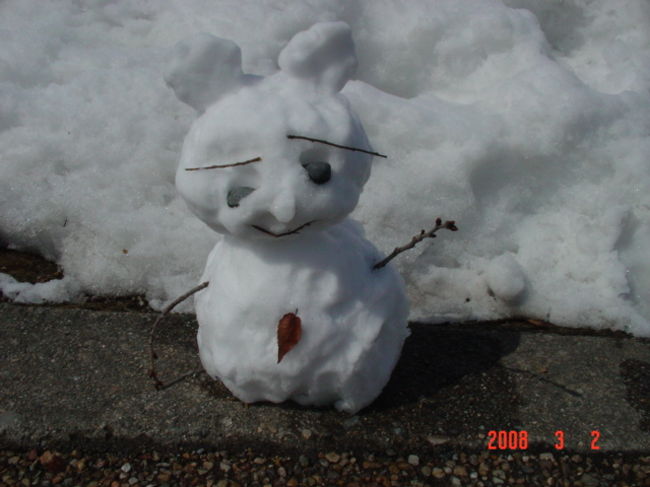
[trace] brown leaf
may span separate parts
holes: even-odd
[[[278,359],[277,363],[280,363],[284,356],[300,341],[302,330],[300,318],[297,315],[298,310],[294,313],[287,313],[279,321],[277,330],[278,352]]]

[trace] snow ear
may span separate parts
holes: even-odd
[[[202,113],[222,96],[237,89],[255,77],[243,74],[241,64],[241,51],[238,45],[231,41],[213,36],[206,33],[202,33],[190,38],[179,42],[174,48],[170,64],[164,76],[165,81],[169,87],[173,89],[178,99]]]
[[[334,93],[340,91],[356,70],[357,60],[350,28],[344,21],[317,23],[307,30],[296,34],[282,51],[279,56],[278,63],[283,72],[292,77],[304,80],[327,92]]]

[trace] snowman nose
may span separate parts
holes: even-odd
[[[293,219],[295,215],[295,197],[288,191],[281,191],[275,198],[270,209],[271,214],[279,221],[283,223],[287,223]]]

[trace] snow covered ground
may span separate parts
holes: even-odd
[[[295,33],[323,20],[343,20],[351,26],[360,63],[356,78],[342,90],[362,119],[375,150],[390,157],[377,159],[354,216],[364,224],[369,239],[388,252],[439,217],[456,220],[460,230],[423,243],[394,261],[407,281],[413,319],[436,321],[528,316],[563,325],[618,329],[650,337],[650,4],[647,0],[511,0],[307,1],[209,0],[141,1],[5,0],[0,7],[0,240],[16,248],[36,251],[64,266],[65,280],[35,285],[16,284],[9,276],[0,275],[2,291],[20,301],[77,299],[83,294],[143,294],[158,308],[196,284],[218,235],[189,213],[173,186],[182,140],[196,115],[166,87],[162,77],[171,45],[201,30],[236,41],[242,48],[245,72],[266,75],[275,72],[278,52]]]

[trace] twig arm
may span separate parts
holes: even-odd
[[[154,322],[151,329],[149,342],[150,356],[150,367],[148,375],[153,379],[156,389],[163,389],[174,383],[178,382],[179,378],[168,384],[164,384],[159,378],[155,368],[155,361],[158,357],[154,348],[154,340],[156,329],[168,313],[169,314],[173,309],[173,308],[197,292],[205,288],[210,284],[207,281],[200,284],[184,294],[165,307],[161,313]],[[196,373],[196,371],[182,377]]]
[[[401,253],[415,247],[416,244],[427,238],[435,238],[437,232],[442,229],[446,229],[452,231],[458,231],[454,221],[447,221],[443,222],[441,218],[437,218],[435,227],[428,231],[423,230],[417,235],[413,236],[410,242],[400,247],[396,247],[390,254],[380,261],[373,265],[373,269],[378,269],[383,267],[394,258]]]

